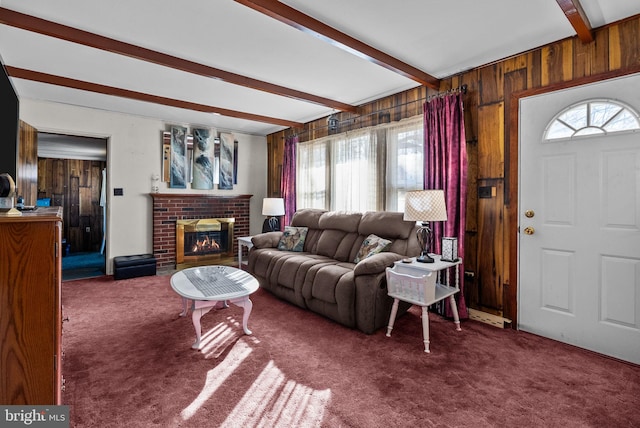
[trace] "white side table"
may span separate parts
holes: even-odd
[[[453,262],[442,261],[440,255],[432,255],[435,260],[435,263],[423,263],[414,261],[410,263],[399,261],[395,262],[393,267],[388,270],[399,275],[395,275],[394,281],[414,282],[419,285],[409,284],[399,284],[400,288],[389,284],[389,273],[387,274],[389,294],[394,299],[386,335],[390,337],[398,310],[399,300],[403,300],[422,307],[423,341],[424,339],[425,352],[429,353],[429,333],[428,306],[443,300],[449,298],[455,325],[457,331],[461,331],[457,305],[454,295],[459,292],[459,266],[462,262],[461,258]],[[415,288],[421,287],[426,282],[430,282],[431,289],[415,292]],[[453,281],[450,277],[450,267],[455,271]],[[431,274],[437,278],[430,277],[431,281],[421,277]]]
[[[251,239],[251,236],[246,236],[237,238],[238,244],[238,266],[241,270],[244,266],[248,265],[248,261],[243,261],[243,246],[249,251],[253,246]]]

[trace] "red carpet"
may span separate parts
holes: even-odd
[[[241,325],[242,310],[234,306],[204,315],[202,322],[207,345],[201,353],[190,348],[195,336],[190,317],[180,318],[181,301],[170,288],[168,275],[117,281],[107,277],[63,283],[64,316],[69,317],[63,328],[65,390],[62,401],[70,407],[72,427],[372,427],[640,427],[640,368],[530,334],[499,329],[473,321],[462,322],[462,332],[455,332],[453,323],[431,314],[431,355],[423,352],[419,314],[416,307],[398,320],[391,339],[381,330],[370,336],[343,327],[310,312],[292,306],[261,290],[251,296],[255,306],[248,324],[254,335],[243,336]]]

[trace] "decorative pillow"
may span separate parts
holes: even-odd
[[[307,227],[300,227],[286,226],[283,233],[278,243],[278,249],[283,250],[299,252],[303,251],[304,244],[308,229]]]
[[[363,242],[353,262],[356,263],[368,257],[381,252],[385,250],[390,246],[391,242],[390,240],[384,239],[373,234],[370,234]]]

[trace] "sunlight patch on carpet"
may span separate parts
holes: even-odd
[[[232,344],[234,339],[238,337],[238,335],[236,331],[228,325],[224,323],[220,323],[213,328],[202,335],[200,345],[200,350],[205,356],[205,358],[217,358],[224,352],[226,348]]]
[[[205,384],[199,394],[190,405],[185,408],[181,413],[182,420],[189,420],[218,389],[226,380],[242,363],[251,353],[252,349],[248,345],[243,342],[237,342],[235,346],[231,349],[229,353],[221,363],[207,373]]]
[[[320,426],[327,406],[331,398],[331,389],[317,390],[288,379],[272,360],[268,364],[220,427],[256,426],[285,427],[299,426],[310,427]]]

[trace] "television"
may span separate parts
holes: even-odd
[[[18,157],[19,116],[19,101],[17,93],[12,83],[1,56],[0,57],[0,106],[1,104],[0,115],[0,173],[7,173],[16,181]]]

